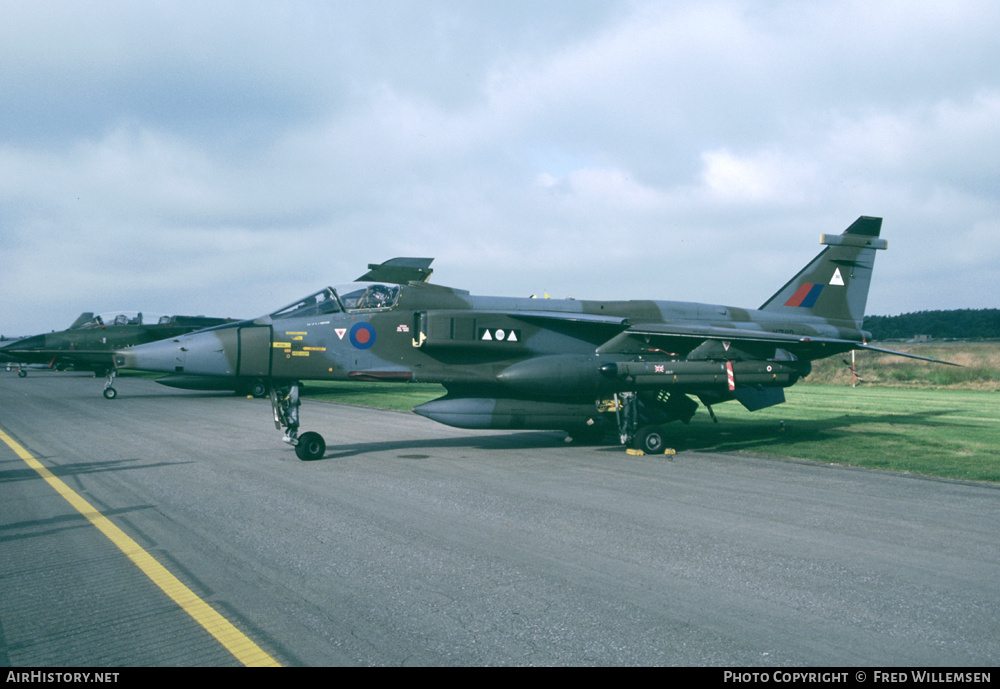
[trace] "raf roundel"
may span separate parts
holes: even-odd
[[[349,336],[350,342],[355,348],[362,349],[368,349],[374,345],[376,338],[376,331],[369,323],[357,323],[351,328]]]

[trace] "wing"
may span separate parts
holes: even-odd
[[[877,347],[865,344],[864,343],[853,348],[857,349],[862,349],[884,353],[931,362],[955,366],[961,367],[962,365],[956,363],[913,354],[884,348]]]
[[[814,360],[856,349],[864,349],[933,362],[958,366],[954,363],[874,346],[848,339],[769,332],[748,327],[731,327],[652,323],[632,326],[601,345],[596,352],[600,354],[636,354],[657,352],[685,358],[728,359],[752,358],[759,359],[774,358],[778,349],[785,350],[801,360]]]

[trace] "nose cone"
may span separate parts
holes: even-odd
[[[0,361],[16,361],[17,359],[10,352],[16,349],[21,340],[15,340],[13,341],[3,342],[0,346]]]
[[[0,352],[7,353],[28,351],[42,349],[46,348],[45,335],[36,335],[14,340],[6,341],[0,344]]]
[[[184,350],[180,342],[180,338],[173,339],[154,342],[116,351],[114,355],[115,366],[120,369],[162,372],[173,372],[184,369]]]
[[[123,369],[201,375],[224,376],[235,375],[236,347],[226,347],[226,330],[198,332],[116,351],[114,356],[116,368]]]

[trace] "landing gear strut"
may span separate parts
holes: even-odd
[[[665,446],[665,439],[660,426],[646,423],[640,426],[642,417],[638,395],[633,392],[624,392],[616,394],[617,406],[617,417],[620,440],[623,445],[629,445],[648,454],[654,454],[663,453]]]
[[[630,443],[634,436],[638,425],[638,400],[637,395],[633,392],[615,393],[616,409],[616,416],[621,444],[626,445]]]
[[[324,439],[320,434],[313,432],[307,432],[299,436],[300,383],[296,381],[285,385],[275,384],[271,386],[270,396],[276,429],[285,429],[284,441],[295,447],[296,455],[303,461],[319,460],[325,454],[326,446]]]

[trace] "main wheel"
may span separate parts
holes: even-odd
[[[268,397],[269,393],[269,389],[266,383],[261,380],[254,380],[249,387],[249,392],[251,396],[258,399]]]
[[[635,448],[642,451],[647,454],[659,454],[664,452],[665,448],[665,439],[661,428],[657,426],[646,426],[639,429],[635,437],[634,442]]]
[[[103,394],[104,397],[109,400],[115,399],[117,395],[116,389],[112,387],[108,387],[104,389]]]
[[[325,453],[326,446],[325,441],[320,434],[313,432],[307,432],[299,436],[297,445],[295,447],[296,454],[300,460],[309,461],[320,459]]]
[[[27,371],[23,369],[19,369],[18,372],[18,376],[23,378],[27,376]]]

